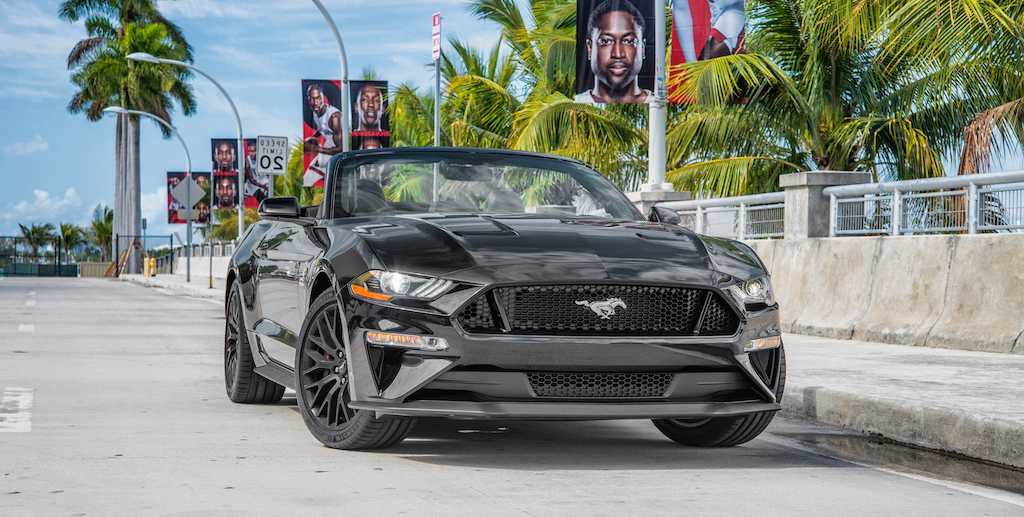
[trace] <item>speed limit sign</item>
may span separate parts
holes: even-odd
[[[257,174],[282,175],[286,173],[286,169],[288,158],[288,137],[261,136],[257,136],[256,162]]]

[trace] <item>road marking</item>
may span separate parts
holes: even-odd
[[[19,324],[17,330],[18,332],[23,333],[35,333],[35,328],[34,324]]]
[[[28,296],[32,297],[36,296],[36,291],[30,291],[28,294]]]
[[[36,306],[37,302],[37,301],[33,299],[25,301],[25,306],[28,307],[32,307]]]
[[[31,432],[31,414],[33,403],[33,389],[12,387],[4,389],[2,400],[0,400],[0,432]]]

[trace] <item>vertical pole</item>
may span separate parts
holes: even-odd
[[[441,143],[440,111],[441,99],[441,73],[440,69],[441,59],[440,52],[432,48],[434,63],[435,82],[434,83],[434,111],[433,115],[434,133],[434,147],[440,147]],[[436,161],[433,165],[432,182],[432,193],[431,204],[432,210],[437,202],[439,165]],[[439,12],[432,15],[432,47],[436,41],[440,41],[440,31],[441,15]]]
[[[970,183],[968,190],[967,216],[968,224],[968,230],[969,234],[977,234],[978,226],[980,200],[977,185],[974,183]]]
[[[737,240],[744,240],[746,237],[747,211],[747,207],[745,203],[740,203],[738,210],[738,233]]]
[[[834,237],[836,236],[838,221],[838,205],[837,196],[833,193],[830,197],[830,227],[829,236]]]
[[[703,207],[699,206],[696,208],[695,225],[695,233],[700,234],[704,234],[705,219],[705,215]]]
[[[665,95],[665,58],[666,54],[665,13],[665,0],[654,0],[654,6],[655,72],[654,99],[649,101],[649,138],[648,159],[649,163],[648,184],[644,186],[644,191],[672,191],[672,185],[666,183],[666,162],[665,149],[667,109]]]
[[[115,264],[115,277],[120,277],[120,259],[119,261],[120,254],[119,239],[120,235],[116,233],[115,238],[115,254],[114,258]]]
[[[435,97],[434,102],[434,146],[438,148],[441,144],[440,109],[441,103],[441,73],[440,66],[441,62],[440,53],[437,53],[434,60],[435,83],[434,88]],[[438,32],[440,31],[440,12],[433,15],[437,18]]]
[[[342,38],[338,29],[332,17],[323,5],[320,0],[312,0],[328,24],[336,41],[338,47],[341,76],[342,118],[342,151],[346,152],[350,150],[350,141],[351,101],[349,97],[347,56]]]
[[[242,134],[242,129],[240,121],[237,128],[238,134],[238,143],[237,147],[238,151],[237,160],[238,166],[238,207],[237,211],[238,217],[238,238],[240,239],[245,231],[244,212],[245,159],[245,151],[244,140]]]
[[[900,235],[900,228],[902,221],[902,197],[900,191],[895,190],[892,197],[891,224],[891,235],[896,236]]]

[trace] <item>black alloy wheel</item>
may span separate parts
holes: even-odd
[[[230,400],[239,403],[273,403],[281,400],[286,388],[255,373],[255,364],[245,329],[240,290],[237,284],[233,284],[226,308],[224,346],[224,371],[226,392]]]
[[[397,444],[408,434],[415,422],[415,418],[387,415],[376,417],[372,411],[355,410],[350,407],[353,374],[350,370],[350,361],[342,336],[347,328],[335,295],[329,290],[319,296],[310,308],[302,328],[299,345],[296,350],[296,372],[297,402],[304,421],[311,434],[327,447],[352,450],[384,448]]]
[[[339,312],[336,305],[327,305],[316,317],[309,328],[298,364],[302,396],[308,408],[319,424],[327,428],[339,427],[354,418],[354,413],[348,406],[350,399],[348,387],[348,364],[343,344],[338,339],[336,330],[340,327]]]

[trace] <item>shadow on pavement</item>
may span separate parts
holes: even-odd
[[[381,453],[393,454],[410,460],[440,465],[525,470],[617,470],[621,469],[646,470],[745,468],[852,467],[847,463],[797,452],[763,442],[755,441],[740,447],[717,449],[706,449],[683,447],[662,436],[649,421],[595,421],[573,422],[507,421],[465,421],[438,419],[421,419],[408,438],[397,446]]]

